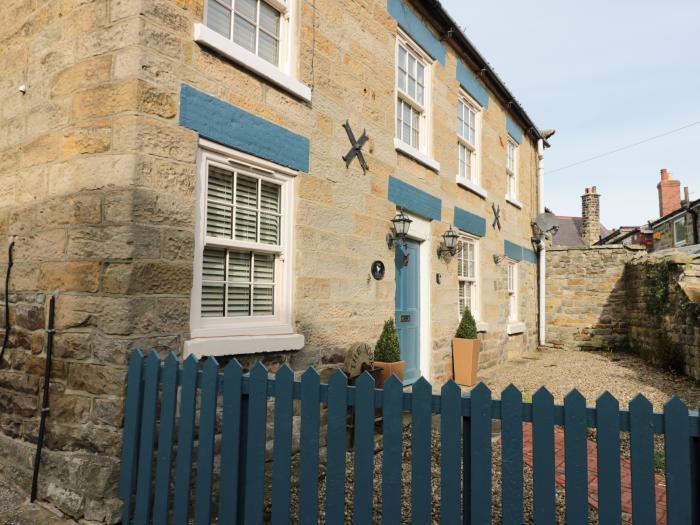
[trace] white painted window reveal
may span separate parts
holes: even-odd
[[[287,255],[291,253],[292,225],[293,178],[286,167],[277,171],[271,163],[232,150],[219,152],[201,149],[199,153],[197,190],[200,204],[197,217],[195,272],[191,321],[193,337],[291,333],[291,261]]]
[[[506,197],[517,201],[518,189],[518,146],[512,139],[508,139],[506,146],[506,170],[507,186]]]
[[[458,241],[461,249],[458,254],[458,310],[458,315],[460,319],[466,307],[469,308],[475,320],[480,319],[479,304],[478,276],[479,272],[478,263],[479,259],[478,254],[478,240],[464,236]]]
[[[507,280],[508,278],[507,287],[509,302],[509,322],[518,322],[518,274],[517,269],[518,267],[516,262],[509,262],[507,266]]]

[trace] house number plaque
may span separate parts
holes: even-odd
[[[409,322],[411,319],[411,315],[409,314],[401,314],[400,317],[400,321],[403,322]]]
[[[383,280],[385,273],[385,266],[383,262],[379,260],[377,260],[372,263],[371,268],[371,274],[375,280]]]

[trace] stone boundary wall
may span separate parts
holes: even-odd
[[[547,255],[548,263],[546,285],[547,344],[560,348],[590,350],[631,350],[660,367],[676,369],[700,380],[700,255],[678,250],[670,250],[649,254],[640,246],[624,246],[620,245],[585,248],[549,248]]]

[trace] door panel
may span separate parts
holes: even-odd
[[[407,240],[405,248],[401,242],[396,246],[395,259],[396,275],[395,318],[400,344],[401,358],[405,360],[404,383],[410,384],[416,381],[420,376],[420,362],[419,358],[420,348],[420,270],[419,242]],[[404,266],[405,256],[408,256],[408,264]]]

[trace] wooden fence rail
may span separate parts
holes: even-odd
[[[219,523],[288,523],[293,519],[303,524],[319,522],[319,480],[321,437],[325,433],[327,446],[325,470],[325,523],[343,523],[348,515],[357,524],[373,523],[381,514],[381,523],[401,523],[403,470],[411,469],[410,523],[432,523],[432,486],[433,430],[439,431],[440,483],[440,523],[489,524],[492,519],[492,420],[500,420],[502,523],[524,524],[523,424],[532,423],[533,515],[536,525],[556,523],[555,468],[555,426],[563,427],[565,444],[565,513],[569,525],[589,522],[587,428],[597,430],[598,508],[600,524],[621,524],[620,434],[628,431],[631,445],[632,506],[635,525],[656,524],[654,433],[663,435],[668,524],[699,523],[700,417],[675,397],[666,403],[662,414],[653,413],[651,403],[639,394],[624,411],[607,391],[589,408],[580,392],[572,391],[559,406],[543,386],[533,395],[532,403],[523,402],[521,393],[510,385],[497,401],[482,383],[466,395],[450,380],[436,395],[427,381],[421,377],[408,393],[393,376],[383,390],[375,389],[372,377],[365,373],[350,386],[343,372],[335,372],[327,384],[321,384],[319,374],[310,368],[296,381],[292,369],[283,365],[272,378],[260,363],[247,374],[235,359],[221,371],[213,357],[199,364],[191,355],[181,367],[172,353],[162,363],[155,351],[146,356],[135,350],[129,363],[120,485],[124,523],[185,525],[192,519],[196,525]],[[348,408],[354,409],[353,444],[354,481],[352,505],[345,505]],[[298,515],[291,516],[294,406],[300,414],[298,477]],[[381,509],[374,508],[375,476],[375,415],[382,415]],[[402,462],[404,414],[411,414],[410,465]],[[265,478],[267,440],[273,441],[271,477]],[[268,403],[274,403],[272,431],[268,427]],[[434,414],[439,414],[439,428],[432,429]],[[271,499],[270,514],[265,514],[266,498]]]

